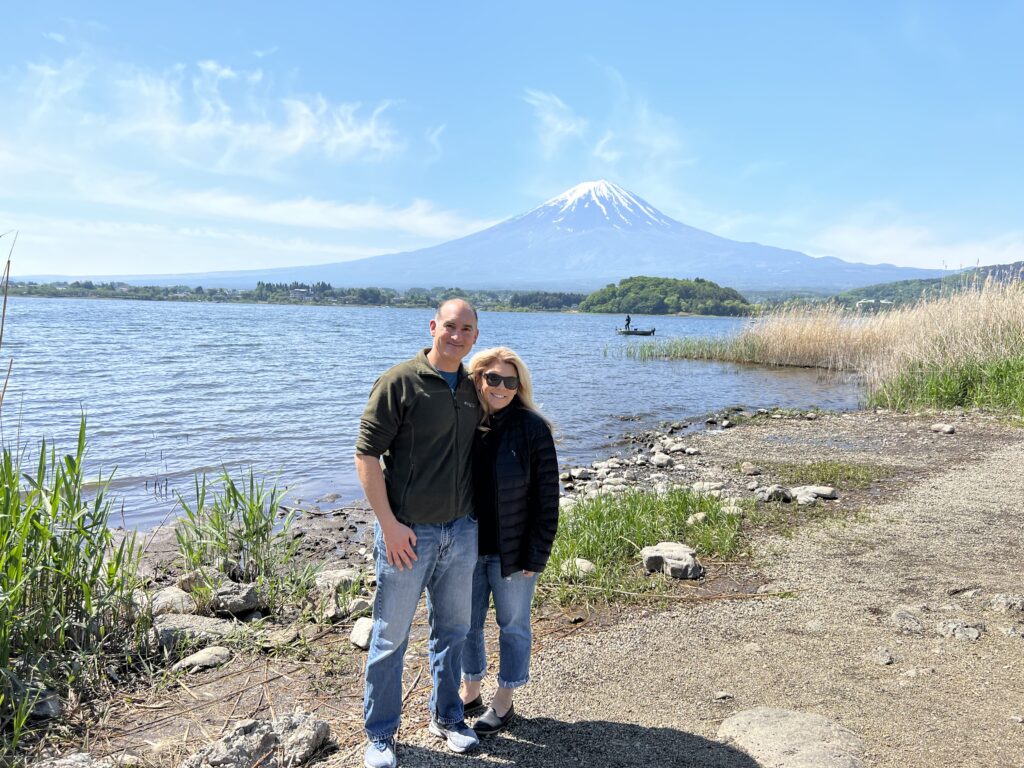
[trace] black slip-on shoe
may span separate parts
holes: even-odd
[[[487,708],[484,704],[481,695],[479,695],[471,701],[464,703],[464,716],[471,717],[475,717],[484,713]]]
[[[478,736],[487,736],[495,734],[506,728],[513,719],[515,715],[514,705],[512,705],[504,716],[499,716],[493,708],[489,707],[483,716],[476,720],[473,727]]]

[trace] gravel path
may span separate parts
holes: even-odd
[[[516,701],[521,717],[511,730],[487,742],[485,749],[469,757],[448,756],[424,730],[402,733],[400,757],[403,766],[491,765],[562,766],[660,765],[753,768],[758,763],[715,740],[719,724],[730,714],[762,705],[821,714],[861,735],[867,747],[866,765],[932,768],[948,764],[1024,767],[1024,613],[998,612],[989,606],[995,594],[1024,595],[1021,563],[1024,492],[1024,433],[996,428],[998,439],[962,455],[932,451],[918,464],[932,464],[895,500],[864,508],[865,516],[802,528],[791,538],[773,537],[758,543],[759,565],[774,589],[793,596],[704,603],[655,614],[637,612],[607,628],[587,631],[546,646],[535,655],[533,680]],[[979,641],[943,638],[935,628],[947,619],[986,625]],[[916,615],[923,627],[916,633],[897,628],[890,617],[901,607]],[[889,458],[875,446],[866,453],[883,462]],[[881,648],[895,660],[889,665],[876,660]]]

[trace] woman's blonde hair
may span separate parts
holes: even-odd
[[[521,406],[535,413],[543,419],[550,429],[552,424],[540,411],[533,400],[532,378],[526,365],[516,352],[506,347],[495,347],[480,351],[471,358],[468,365],[468,371],[478,389],[480,389],[483,373],[490,367],[496,363],[506,363],[511,365],[516,369],[519,380],[519,387],[515,392]],[[489,414],[486,403],[482,402],[485,412]]]

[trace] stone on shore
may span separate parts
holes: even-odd
[[[266,600],[254,583],[245,583],[227,582],[215,588],[209,606],[214,613],[227,614],[235,616],[249,613],[255,610],[263,610],[268,607]]]
[[[991,601],[991,609],[1002,612],[1024,612],[1024,596],[1019,596],[1003,594],[996,594]]]
[[[704,573],[704,568],[696,559],[694,550],[690,547],[679,542],[661,542],[656,545],[644,547],[640,552],[640,556],[643,561],[645,570],[649,573],[660,571],[673,578],[680,579],[699,579]]]
[[[327,722],[316,718],[311,714],[297,710],[294,714],[284,716],[275,720],[245,720],[238,723],[232,731],[219,740],[208,745],[180,763],[180,768],[294,768],[308,761],[322,746],[330,736],[330,728]]]
[[[781,502],[788,503],[792,501],[793,497],[789,490],[778,484],[768,485],[770,486],[758,487],[755,491],[755,498],[759,501],[766,502]]]
[[[743,475],[748,476],[756,476],[762,474],[762,470],[751,462],[746,461],[741,464],[740,470]]]
[[[596,572],[596,565],[592,562],[583,558],[576,558],[573,560],[568,560],[563,563],[561,567],[561,576],[579,581],[586,581],[590,576]]]
[[[655,467],[662,468],[672,467],[674,463],[672,458],[668,455],[659,451],[653,455],[651,462]]]
[[[975,641],[979,639],[984,628],[984,624],[970,624],[960,621],[949,620],[940,622],[936,626],[936,630],[941,636],[955,639],[961,641]]]
[[[171,669],[176,672],[182,670],[194,671],[200,669],[211,668],[219,666],[230,661],[232,655],[230,650],[222,646],[210,646],[175,663]]]
[[[855,733],[819,715],[768,707],[759,707],[732,715],[723,721],[717,733],[717,738],[739,748],[763,766],[774,768],[862,768],[865,750],[863,742]]]
[[[227,578],[216,569],[204,566],[195,570],[185,573],[178,577],[176,585],[179,589],[190,593],[202,588],[212,589],[222,584]]]
[[[181,614],[165,614],[154,619],[154,625],[153,629],[159,646],[166,649],[173,649],[178,641],[185,639],[201,643],[220,640],[228,636],[238,625],[229,620],[201,616]]]
[[[724,483],[717,481],[700,481],[692,483],[691,488],[695,493],[702,494],[709,494],[715,491],[721,491],[724,487]]]
[[[369,647],[374,623],[372,618],[366,617],[362,617],[356,621],[350,634],[350,643],[366,651]]]
[[[955,434],[955,428],[953,425],[946,423],[936,423],[931,425],[930,430],[935,433],[946,434]]]
[[[916,634],[921,633],[925,627],[919,617],[905,608],[898,608],[890,615],[890,623],[898,629],[904,632]]]
[[[96,758],[87,753],[80,752],[32,763],[33,768],[111,768],[114,764],[111,760]]]
[[[167,614],[193,614],[198,608],[196,600],[186,591],[177,587],[171,586],[160,590],[153,595],[150,603],[153,617]]]

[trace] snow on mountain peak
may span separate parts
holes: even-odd
[[[603,179],[578,184],[524,215],[548,219],[560,229],[576,229],[580,227],[609,226],[617,228],[645,226],[670,228],[673,222],[645,201],[613,183]]]

